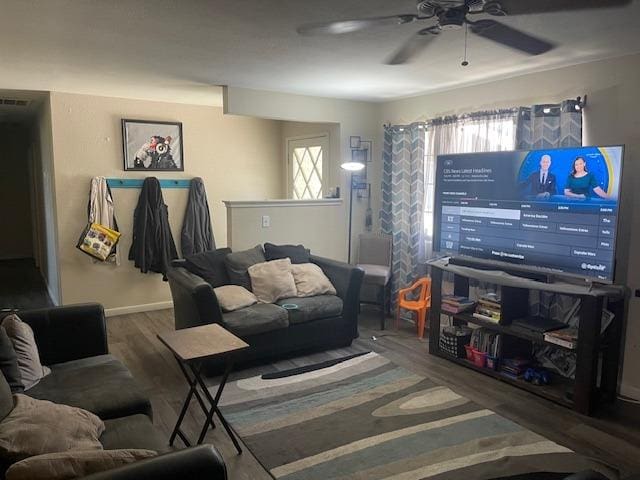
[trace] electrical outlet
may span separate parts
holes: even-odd
[[[266,215],[263,215],[262,218],[262,226],[263,228],[267,228],[270,227],[270,216]]]

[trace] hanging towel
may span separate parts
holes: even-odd
[[[114,210],[114,204],[110,188],[107,183],[106,178],[102,176],[92,177],[88,207],[88,222],[102,225],[112,230],[118,231],[118,227]],[[120,265],[120,259],[117,246],[116,246],[106,261]]]
[[[181,249],[183,257],[206,251],[215,250],[215,242],[210,219],[210,215],[206,193],[202,178],[196,177],[191,180],[188,201],[184,218],[181,236]]]
[[[149,177],[144,180],[137,206],[134,212],[133,227],[133,239],[128,258],[134,261],[135,266],[140,269],[142,273],[152,272],[161,273],[166,282],[166,273],[172,260],[178,258],[177,252],[172,234],[169,226],[168,215],[168,208],[164,202],[159,181],[154,177]]]

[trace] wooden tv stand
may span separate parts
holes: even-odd
[[[499,270],[489,270],[484,266],[477,268],[450,263],[448,258],[430,261],[432,284],[432,294],[429,324],[429,353],[506,382],[586,415],[593,415],[602,402],[612,402],[616,399],[618,374],[621,351],[621,342],[624,313],[625,288],[620,286],[601,286],[558,282],[548,283],[507,273]],[[561,349],[569,349],[544,341],[544,335],[515,325],[493,323],[475,318],[471,313],[451,314],[441,311],[442,283],[444,271],[454,275],[454,295],[469,296],[469,279],[500,285],[502,301],[502,317],[510,320],[521,317],[523,313],[523,304],[528,306],[529,290],[537,290],[579,297],[581,301],[577,348],[571,351],[577,356],[575,379],[569,379],[553,374],[552,383],[546,386],[533,385],[522,380],[508,377],[498,371],[479,367],[464,359],[454,357],[439,349],[439,340],[441,329],[441,314],[451,316],[453,325],[475,324],[505,335],[515,343],[546,345]],[[601,313],[604,306],[616,316],[605,332],[601,335]]]

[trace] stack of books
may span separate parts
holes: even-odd
[[[499,323],[501,319],[501,306],[500,299],[495,293],[489,293],[479,298],[475,313],[472,315],[477,318],[495,323]]]
[[[442,296],[441,311],[451,314],[456,314],[472,309],[476,304],[476,302],[466,297],[451,295]]]
[[[470,345],[478,351],[486,353],[493,357],[500,357],[501,353],[502,339],[502,335],[485,328],[477,328],[472,331]]]
[[[501,363],[500,372],[507,377],[516,379],[522,376],[526,370],[530,366],[530,362],[528,359],[521,357],[517,357],[513,358],[504,358]]]
[[[552,331],[544,333],[544,340],[547,342],[562,346],[569,349],[576,349],[578,341],[578,329],[574,327],[570,327],[562,329]]]

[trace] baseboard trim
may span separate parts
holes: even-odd
[[[159,302],[153,303],[111,308],[105,309],[105,316],[109,317],[128,314],[144,312],[158,310],[169,309],[173,307],[173,301],[165,301],[163,302]]]
[[[622,384],[620,387],[620,394],[624,396],[635,400],[640,401],[640,388],[628,385]]]

